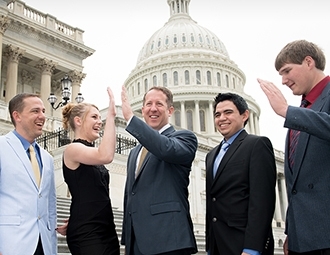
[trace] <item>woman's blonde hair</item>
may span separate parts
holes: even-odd
[[[68,131],[69,127],[74,131],[75,131],[76,126],[75,128],[74,118],[77,116],[81,118],[83,122],[84,120],[86,115],[90,110],[93,107],[99,110],[98,107],[93,104],[85,103],[81,103],[77,104],[73,103],[70,103],[65,106],[64,105],[62,112],[63,120],[63,128]]]

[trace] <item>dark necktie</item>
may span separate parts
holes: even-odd
[[[221,147],[219,152],[214,162],[213,171],[213,177],[215,177],[217,171],[221,161],[228,148],[230,144],[226,142],[224,142]]]
[[[300,133],[300,131],[291,129],[289,133],[289,151],[288,155],[289,163],[291,169],[293,168],[295,155],[297,145]],[[301,103],[300,107],[304,107],[305,108],[308,106],[309,102],[305,99],[303,99]]]
[[[143,162],[148,152],[148,150],[144,147],[142,147],[141,152],[141,153],[137,169],[136,170],[135,177],[136,179],[139,174],[141,169],[141,167]]]

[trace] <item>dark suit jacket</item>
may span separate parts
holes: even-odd
[[[124,198],[124,216],[122,238],[121,243],[125,245],[126,249],[126,254],[130,254],[131,246],[132,227],[134,230],[136,241],[140,251],[144,254],[155,254],[184,249],[191,249],[192,253],[198,252],[193,231],[193,226],[189,210],[188,194],[189,176],[197,147],[197,138],[191,131],[175,131],[172,126],[166,130],[161,134],[157,131],[152,129],[143,121],[136,117],[133,117],[126,129],[131,134],[149,151],[142,166],[140,173],[135,180],[136,160],[142,145],[139,145],[131,151],[128,159],[127,170],[127,177]]]
[[[288,244],[290,250],[298,252],[304,252],[321,249],[330,248],[330,146],[330,83],[328,83],[322,93],[313,104],[310,109],[289,106],[284,126],[301,131],[296,150],[296,154],[294,167],[291,172],[289,167],[287,154],[288,150],[288,136],[287,138],[285,158],[285,173],[289,206],[288,207],[286,221],[286,233],[288,236]]]
[[[213,167],[214,161],[219,151],[220,146],[216,147],[206,155],[206,161],[206,249],[212,253],[216,242],[220,254],[231,255],[236,255],[240,254],[244,248],[262,251],[262,254],[273,254],[274,244],[271,227],[275,206],[276,167],[272,144],[268,138],[254,135],[248,135],[244,129],[229,147],[219,166],[216,176],[213,179]]]

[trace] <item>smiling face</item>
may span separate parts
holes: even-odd
[[[45,109],[44,105],[42,101],[39,97],[28,97],[22,100],[24,105],[21,111],[13,111],[12,116],[14,118],[16,131],[24,138],[31,143],[39,136],[42,134],[42,129],[45,122]]]
[[[98,109],[92,106],[89,107],[91,108],[87,110],[85,114],[81,117],[76,116],[75,119],[76,123],[76,127],[81,127],[76,130],[80,134],[77,136],[90,142],[92,142],[96,140],[100,136],[99,134],[101,130],[102,124],[101,116]]]
[[[227,140],[244,127],[244,122],[248,119],[249,115],[249,111],[247,110],[241,114],[239,112],[237,108],[233,102],[229,100],[224,100],[226,101],[222,101],[217,104],[215,109],[214,118],[215,125],[217,129],[224,137]]]
[[[145,95],[144,105],[142,108],[142,114],[147,124],[151,127],[156,130],[159,130],[167,124],[169,123],[169,119],[174,110],[173,106],[168,106],[167,102],[167,98],[165,94],[161,91],[160,90],[152,89]]]
[[[279,73],[282,77],[282,84],[288,86],[292,91],[294,95],[307,95],[315,85],[314,77],[315,76],[313,72],[317,69],[313,68],[314,64],[314,60],[310,57],[306,57],[302,63],[303,64],[292,64],[294,63],[285,64],[279,69]]]

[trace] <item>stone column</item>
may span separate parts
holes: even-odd
[[[74,70],[74,71],[69,72],[69,74],[68,74],[72,81],[71,102],[75,102],[75,99],[78,94],[80,91],[81,84],[82,80],[86,77],[86,74],[81,72],[81,71]]]
[[[193,101],[195,102],[195,128],[194,128],[195,130],[194,131],[198,133],[200,133],[200,122],[199,107],[199,101],[197,100]]]
[[[10,22],[8,17],[2,15],[0,18],[0,79],[1,81],[2,73],[2,65],[1,67],[2,61],[2,50],[3,36]]]
[[[42,100],[44,104],[45,108],[45,112],[47,115],[51,115],[51,106],[47,100],[51,92],[51,76],[57,65],[57,63],[56,63],[51,60],[45,58],[40,60],[36,67],[37,68],[41,70],[41,74],[40,93],[40,97]]]
[[[278,183],[279,183],[277,180],[275,189],[276,193],[276,197],[275,214],[275,218],[276,222],[282,222],[281,208],[280,203],[280,199]]]
[[[181,107],[181,112],[180,116],[181,120],[181,127],[185,129],[187,128],[186,120],[185,115],[186,117],[185,111],[186,113],[185,108],[185,101],[181,101],[180,103]]]
[[[287,196],[286,185],[284,175],[281,174],[280,176],[281,176],[280,180],[281,188],[281,194],[280,194],[281,196],[282,206],[283,220],[285,220],[286,211],[288,206]]]
[[[18,67],[18,62],[25,52],[25,50],[23,50],[17,47],[15,47],[11,45],[7,45],[5,53],[8,59],[7,71],[6,92],[5,99],[7,103],[17,94],[17,87]]]

